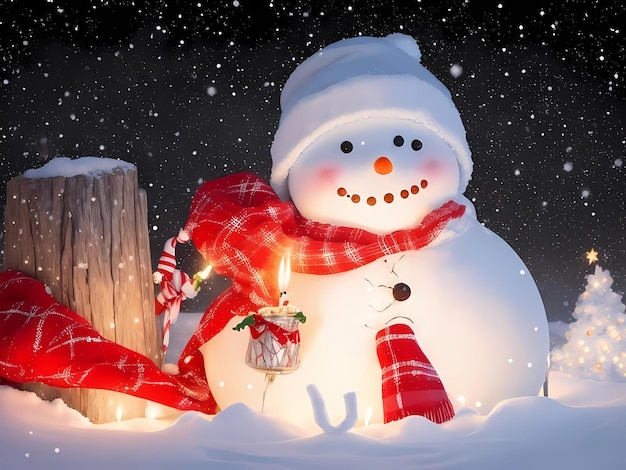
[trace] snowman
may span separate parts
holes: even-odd
[[[326,47],[299,65],[285,84],[281,97],[282,116],[272,147],[271,187],[252,174],[235,175],[205,184],[196,194],[186,229],[196,245],[217,270],[233,279],[233,285],[210,306],[180,361],[190,361],[194,350],[202,354],[208,385],[220,409],[241,401],[254,409],[310,428],[315,420],[307,388],[311,383],[318,390],[331,422],[340,422],[346,414],[344,394],[355,393],[359,424],[388,422],[410,415],[420,415],[439,423],[447,420],[464,407],[485,415],[501,400],[538,394],[545,379],[549,344],[545,310],[531,274],[510,246],[478,221],[472,203],[463,196],[473,168],[463,124],[446,88],[420,64],[420,49],[410,36],[395,34],[383,38],[361,37],[343,40]],[[243,362],[250,335],[233,329],[247,313],[278,302],[277,263],[285,254],[290,257],[292,270],[285,297],[308,318],[300,327],[300,366],[290,373],[269,378]]]

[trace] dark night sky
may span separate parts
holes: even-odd
[[[321,47],[345,37],[403,32],[415,36],[422,49],[424,65],[448,86],[464,120],[476,167],[466,195],[475,202],[479,219],[509,242],[527,263],[541,291],[550,320],[567,319],[590,271],[584,253],[593,247],[600,252],[600,265],[613,273],[615,290],[622,294],[626,286],[626,255],[623,247],[626,212],[626,130],[626,64],[626,6],[613,1],[411,1],[313,2],[240,0],[232,1],[39,1],[40,7],[25,6],[25,1],[0,1],[0,202],[3,206],[7,180],[56,156],[100,155],[137,164],[141,185],[148,193],[153,259],[159,256],[163,242],[184,224],[192,196],[201,181],[242,170],[251,170],[269,178],[269,147],[278,122],[280,89],[295,66]],[[181,254],[190,271],[204,267],[191,248]],[[209,288],[189,308],[202,309],[212,294]],[[452,65],[461,65],[463,73],[456,78],[449,72]]]

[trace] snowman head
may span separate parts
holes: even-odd
[[[362,228],[371,232],[383,234],[397,230],[416,226],[428,213],[456,195],[460,184],[460,173],[455,154],[449,146],[432,131],[422,125],[409,120],[380,118],[371,118],[345,124],[324,134],[303,151],[290,170],[288,181],[289,192],[294,203],[303,216],[319,222]]]
[[[271,148],[273,162],[271,184],[282,199],[292,199],[303,216],[322,222],[361,227],[376,232],[386,232],[415,225],[428,212],[447,200],[464,191],[471,176],[472,166],[471,153],[466,142],[464,126],[445,86],[422,66],[420,49],[410,36],[394,34],[383,38],[361,37],[342,40],[323,49],[298,66],[285,85],[281,97],[282,117]],[[366,219],[381,221],[375,224],[361,223]]]

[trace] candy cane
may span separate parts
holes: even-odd
[[[165,310],[163,330],[162,333],[162,350],[164,354],[166,353],[169,345],[170,335],[169,330],[171,323],[169,310]]]

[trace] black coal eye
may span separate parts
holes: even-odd
[[[402,136],[398,135],[396,137],[395,135],[393,142],[395,146],[400,147],[404,144],[404,140]]]
[[[417,139],[415,139],[411,142],[411,146],[413,150],[418,151],[422,148],[422,144],[423,145],[421,141]]]
[[[340,147],[342,152],[345,153],[350,153],[353,149],[353,144],[349,141],[343,141]]]

